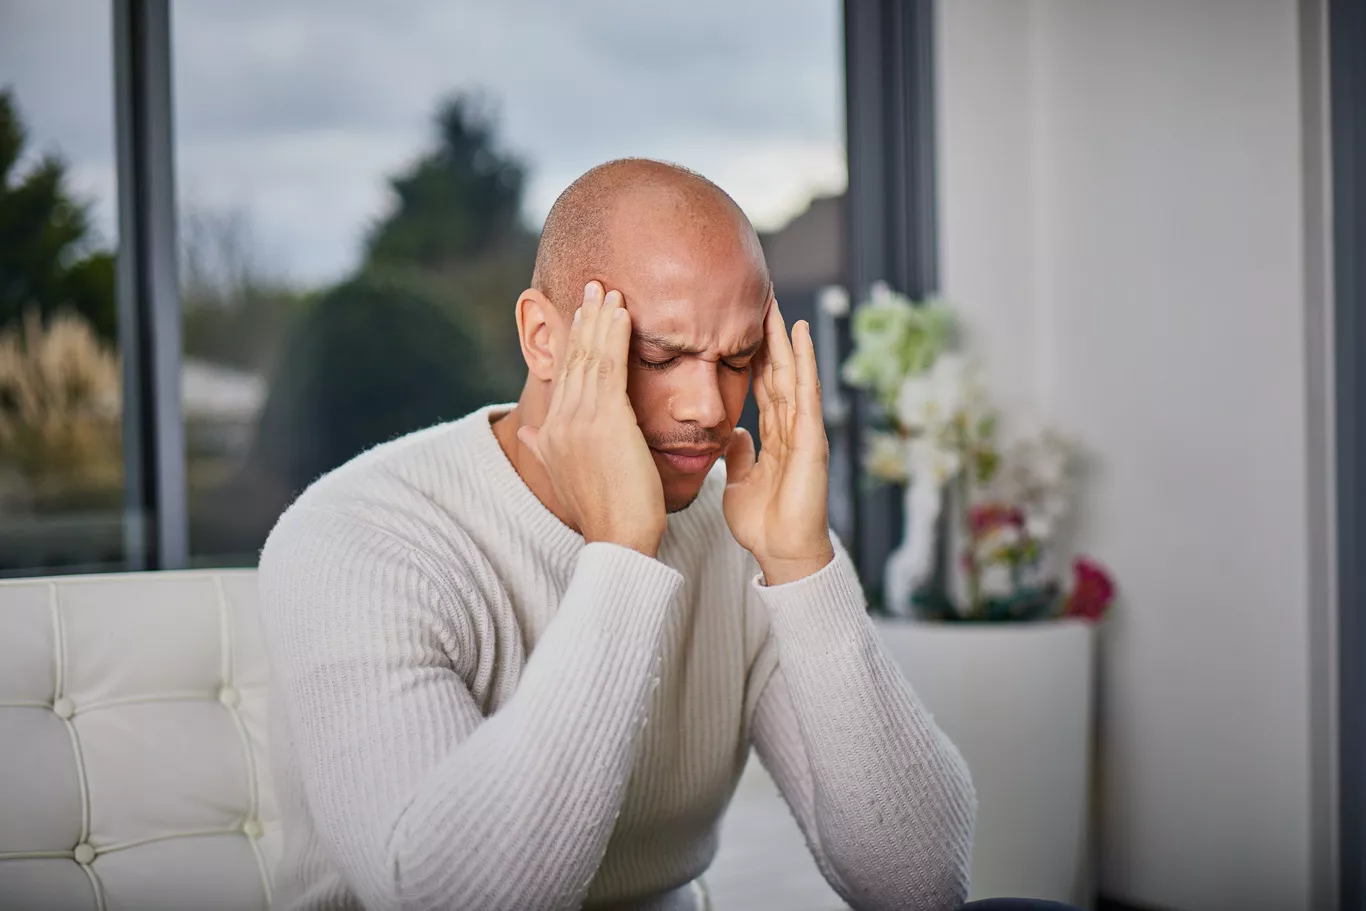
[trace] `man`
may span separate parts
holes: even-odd
[[[680,167],[627,159],[592,169],[564,192],[547,218],[532,283],[515,305],[528,377],[520,399],[380,446],[313,484],[279,521],[261,557],[264,621],[277,689],[274,743],[286,831],[276,904],[289,908],[517,909],[626,907],[694,911],[706,906],[700,878],[716,852],[716,829],[753,744],[792,809],[823,875],[855,909],[957,909],[965,897],[976,799],[964,763],[882,652],[851,564],[827,530],[827,449],[810,328],[799,321],[789,337],[754,230],[734,202],[713,184]],[[760,416],[761,450],[736,424],[752,378]]]

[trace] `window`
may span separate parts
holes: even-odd
[[[115,269],[117,234],[111,11],[108,3],[50,4],[37,0],[7,0],[0,12],[0,575],[119,569],[125,564],[125,519]]]
[[[252,562],[277,514],[309,481],[375,443],[519,394],[523,372],[511,307],[529,280],[539,225],[558,192],[587,167],[622,155],[660,157],[694,167],[730,191],[764,234],[784,308],[793,319],[811,314],[819,287],[842,278],[840,196],[845,184],[840,4],[834,0],[644,5],[618,0],[568,4],[548,2],[421,2],[388,7],[288,1],[174,6],[173,43],[184,348],[183,372],[192,560],[202,563]]]

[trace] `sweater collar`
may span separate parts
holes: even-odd
[[[513,409],[514,403],[487,405],[468,416],[470,435],[477,463],[495,490],[518,518],[526,522],[535,539],[564,567],[570,568],[585,543],[583,536],[567,525],[547,507],[529,487],[512,464],[493,431],[491,423]],[[708,495],[705,489],[694,502],[684,509],[667,515],[664,539],[661,543],[661,557],[672,537],[692,538],[710,524],[703,519],[708,510]],[[709,483],[724,487],[724,461],[718,461]]]
[[[525,482],[509,459],[493,431],[491,422],[507,413],[515,406],[510,403],[488,405],[469,415],[470,433],[477,462],[494,489],[509,506],[516,517],[524,522],[536,541],[559,563],[570,566],[585,543],[583,536],[567,525],[546,506]]]

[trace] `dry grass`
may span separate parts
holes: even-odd
[[[31,495],[46,496],[73,489],[105,488],[122,484],[120,365],[117,355],[98,340],[87,321],[77,315],[62,314],[44,323],[36,313],[29,313],[22,323],[0,333],[0,464],[23,481]]]

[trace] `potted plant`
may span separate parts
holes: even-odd
[[[1115,587],[1107,571],[1094,560],[1078,556],[1062,573],[1059,538],[1069,511],[1077,449],[1055,430],[1008,427],[989,399],[980,366],[955,344],[958,317],[943,301],[916,303],[880,284],[853,316],[854,350],[843,366],[844,381],[868,392],[876,404],[874,420],[865,432],[865,470],[877,482],[903,485],[903,537],[885,565],[882,612],[876,619],[887,649],[971,767],[979,797],[977,839],[974,848],[972,899],[1023,893],[1089,907],[1094,629],[1114,599]]]

